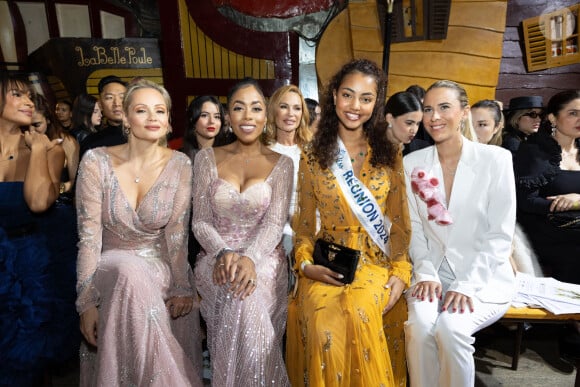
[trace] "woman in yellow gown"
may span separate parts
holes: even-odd
[[[403,326],[406,316],[406,306],[400,294],[409,286],[411,266],[407,253],[410,237],[410,226],[401,156],[397,147],[389,143],[385,134],[386,126],[382,112],[385,98],[385,81],[382,71],[370,60],[355,60],[345,65],[331,80],[323,100],[322,118],[313,142],[302,154],[298,182],[298,208],[294,219],[296,271],[299,277],[296,291],[290,298],[287,329],[287,367],[292,386],[404,386],[406,382],[405,352]],[[361,251],[361,255],[353,282],[346,285],[342,283],[340,275],[324,266],[313,264],[313,250],[318,238]],[[385,217],[378,220],[391,225],[388,239],[364,219],[364,211],[357,211],[361,196],[352,196],[364,185],[367,197],[374,196],[374,204]],[[350,178],[345,180],[336,168],[342,166],[340,160],[344,160]],[[316,211],[320,212],[320,227],[317,231]]]

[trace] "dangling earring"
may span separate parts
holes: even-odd
[[[128,137],[130,133],[130,126],[128,125],[123,127],[123,133],[124,133],[126,137]]]
[[[391,123],[389,121],[387,126],[388,128],[392,128],[393,127]]]
[[[555,137],[557,129],[555,123],[551,122],[551,133],[552,137]]]

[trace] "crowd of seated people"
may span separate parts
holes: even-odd
[[[52,367],[80,356],[81,385],[203,385],[203,342],[208,348],[212,385],[306,385],[473,386],[475,333],[499,320],[510,305],[516,271],[526,271],[519,246],[524,243],[541,269],[534,273],[580,285],[578,265],[580,226],[580,90],[556,92],[546,103],[538,96],[517,96],[506,103],[488,98],[471,104],[463,86],[444,79],[424,88],[417,84],[386,96],[385,75],[374,62],[359,58],[340,67],[318,98],[306,98],[297,85],[284,85],[267,97],[255,79],[247,78],[232,86],[225,105],[214,95],[199,95],[189,103],[183,139],[171,146],[171,98],[165,87],[139,77],[128,82],[112,74],[100,79],[97,98],[85,93],[53,104],[36,92],[26,78],[2,73],[0,88],[0,275],[7,286],[0,287],[0,294],[10,307],[2,309],[0,329],[7,334],[0,342],[0,384],[31,386],[46,378]],[[580,325],[566,324],[558,338],[563,357],[580,359]]]

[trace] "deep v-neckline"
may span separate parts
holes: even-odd
[[[218,176],[217,178],[220,182],[224,183],[233,189],[231,191],[235,192],[238,196],[243,196],[250,190],[256,187],[264,184],[268,185],[267,181],[269,178],[269,176],[263,181],[255,183],[247,187],[242,191],[238,191],[233,183],[230,182]]]
[[[158,184],[162,177],[166,172],[169,165],[172,161],[175,156],[175,153],[173,153],[164,166],[154,182],[151,186],[143,196],[140,202],[136,203],[136,207],[133,208],[126,195],[121,185],[112,163],[111,159],[111,155],[105,150],[105,151],[109,165],[112,174],[119,191],[120,191],[123,198],[128,207],[131,208],[134,214],[138,213],[141,206],[147,199],[149,195]]]
[[[239,196],[243,196],[249,189],[261,184],[267,184],[274,172],[277,168],[282,158],[282,154],[278,159],[276,163],[272,169],[263,181],[258,182],[246,187],[244,190],[241,190],[241,186],[238,191],[233,183],[227,180],[220,177],[217,168],[217,163],[215,158],[215,154],[213,148],[209,148],[213,159],[213,166],[215,174],[217,179],[228,184]]]

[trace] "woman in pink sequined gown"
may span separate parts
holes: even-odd
[[[201,352],[198,309],[194,307],[194,294],[191,270],[187,262],[187,241],[192,179],[191,163],[187,156],[159,145],[158,141],[167,135],[171,101],[166,90],[152,82],[140,81],[128,88],[123,105],[128,136],[128,144],[88,151],[83,157],[77,182],[77,209],[80,241],[78,262],[77,309],[81,318],[81,330],[86,340],[81,349],[81,386],[201,386]]]
[[[286,221],[291,194],[293,170],[292,160],[269,149],[260,139],[266,120],[266,105],[264,96],[255,81],[247,79],[235,86],[228,95],[228,107],[232,129],[237,138],[234,143],[221,147],[203,149],[197,154],[194,165],[193,214],[192,225],[195,236],[202,246],[195,270],[196,285],[201,298],[201,312],[207,324],[208,347],[210,352],[213,386],[227,387],[272,385],[290,386],[282,354],[282,339],[285,328],[287,309],[287,264],[281,242],[283,227]]]

